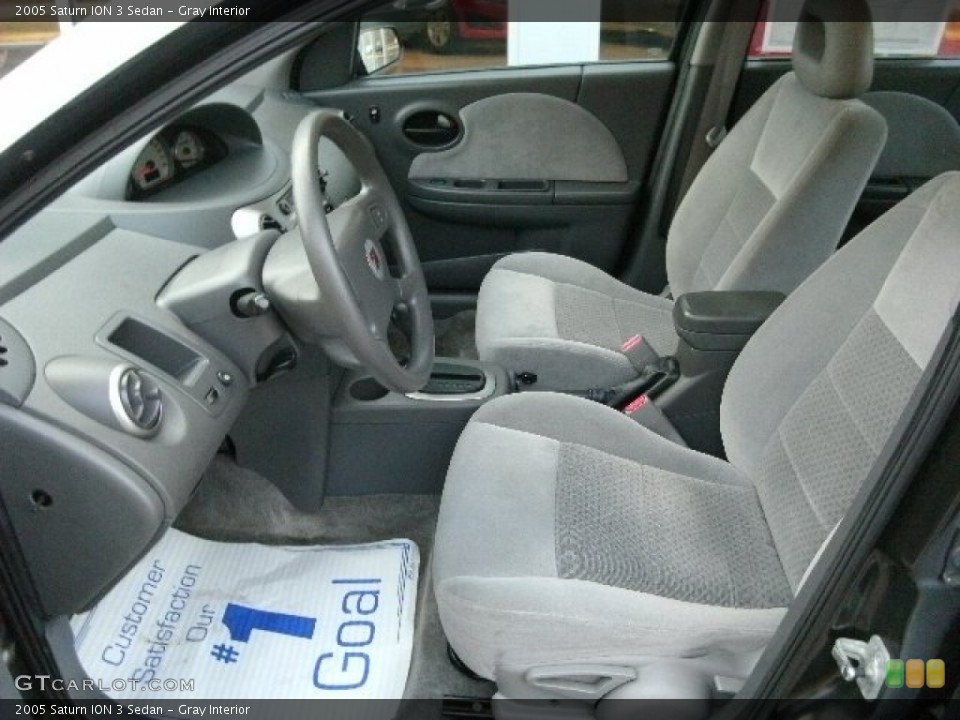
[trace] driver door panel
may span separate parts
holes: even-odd
[[[538,250],[572,255],[611,273],[617,268],[637,208],[642,202],[641,186],[655,153],[674,78],[675,66],[669,61],[520,68],[407,76],[357,78],[337,88],[303,93],[319,106],[343,108],[370,139],[406,211],[432,293],[474,295],[492,264],[509,253]]]

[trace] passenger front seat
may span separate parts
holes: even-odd
[[[667,273],[673,296],[708,290],[768,290],[788,294],[834,251],[886,141],[886,124],[881,115],[855,98],[868,91],[873,75],[873,31],[865,0],[812,0],[806,5],[796,38],[792,72],[777,82],[748,112],[705,164],[676,213],[667,242]],[[636,371],[621,348],[628,339],[640,334],[658,355],[672,354],[678,345],[672,318],[672,301],[635,290],[587,263],[559,255],[526,252],[499,261],[485,278],[479,294],[476,339],[480,358],[538,378],[535,389],[574,390],[611,387],[636,377]]]
[[[550,393],[520,393],[489,403],[477,412],[464,431],[451,462],[441,504],[434,555],[434,586],[443,628],[453,649],[474,672],[496,681],[506,697],[577,697],[596,700],[622,685],[631,697],[709,697],[713,676],[746,678],[758,651],[768,642],[831,533],[841,521],[891,436],[955,314],[960,293],[960,173],[952,173],[927,184],[844,247],[797,289],[747,344],[729,376],[722,398],[721,425],[728,463],[668,441],[611,408],[573,396]]]

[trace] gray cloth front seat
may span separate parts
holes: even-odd
[[[845,22],[870,16],[864,0],[816,0],[806,5],[806,21],[799,25],[793,60],[794,71],[781,78],[748,112],[705,164],[677,211],[667,241],[667,273],[673,296],[703,290],[768,290],[789,293],[834,251],[886,141],[886,124],[880,114],[857,99],[871,86],[873,65],[873,34],[870,22]],[[536,389],[576,390],[617,385],[637,375],[621,348],[625,340],[641,334],[659,355],[672,354],[678,342],[671,319],[672,302],[634,289],[583,262],[557,255],[531,253],[511,256],[497,263],[483,282],[479,295],[476,340],[480,359],[501,364],[515,373],[534,373],[538,378]]]
[[[722,399],[721,424],[728,463],[669,442],[613,409],[568,395],[521,392],[481,407],[464,431],[451,462],[441,506],[434,556],[434,585],[443,627],[453,648],[471,669],[498,682],[504,694],[535,695],[543,686],[569,688],[563,668],[590,677],[589,667],[626,668],[644,678],[656,677],[666,658],[688,666],[694,677],[745,676],[751,655],[769,640],[826,540],[843,516],[890,435],[930,361],[960,299],[960,172],[934,179],[862,233],[804,282],[748,343],[728,379]],[[688,685],[674,692],[697,694]]]

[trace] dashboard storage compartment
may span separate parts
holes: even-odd
[[[134,318],[126,317],[109,335],[106,341],[143,360],[184,384],[188,384],[204,363],[204,358],[193,350],[162,332]]]

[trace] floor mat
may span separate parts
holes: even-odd
[[[418,545],[421,563],[413,656],[405,696],[412,699],[439,699],[447,695],[490,698],[495,690],[491,683],[471,680],[454,669],[447,657],[446,644],[430,579],[429,560],[440,502],[440,496],[390,495],[326,498],[323,509],[315,514],[298,511],[269,480],[221,455],[212,463],[192,500],[177,519],[176,527],[193,535],[226,542],[257,542],[271,545],[308,544],[312,545],[361,544],[393,537],[409,538]]]
[[[183,691],[143,686],[148,680],[193,679],[196,685],[190,699],[307,699],[402,698],[410,667],[420,554],[414,542],[402,540],[350,546],[290,547],[219,543],[171,530],[93,610],[72,620],[78,655],[89,676],[109,688],[115,679],[132,679],[138,682],[110,695],[118,699],[183,698]]]

